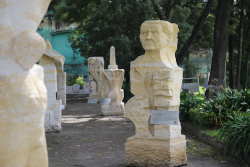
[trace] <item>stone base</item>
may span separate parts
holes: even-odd
[[[111,116],[120,115],[124,115],[124,109],[125,111],[124,107],[124,103],[122,101],[122,103],[114,105],[110,104],[111,105],[101,105],[101,109],[102,115],[113,115]]]
[[[45,128],[45,132],[52,132],[59,133],[61,130],[62,129],[61,124],[61,111],[62,101],[60,100],[55,100],[52,102],[49,103],[51,104],[48,104],[45,116],[44,126]]]
[[[88,98],[87,103],[97,103],[99,101],[96,99],[89,99]]]
[[[134,138],[134,136],[127,139],[127,141],[125,145],[126,159],[126,165],[128,166],[145,167],[173,167],[187,164],[186,147],[186,143],[185,136],[181,134],[181,137],[176,139],[167,140],[151,139],[138,139]]]
[[[102,105],[109,105],[111,102],[111,98],[101,98],[100,103]]]

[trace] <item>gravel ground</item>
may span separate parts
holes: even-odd
[[[134,135],[135,129],[134,124],[128,119],[122,116],[101,116],[100,108],[100,104],[87,104],[86,95],[67,95],[67,103],[66,110],[62,111],[62,131],[59,133],[47,133],[46,135],[49,159],[49,166],[54,167],[125,167],[125,150],[124,145],[128,137]],[[219,151],[198,140],[196,137],[183,132],[186,136],[187,140],[187,149],[188,163],[187,167],[246,167],[247,165],[231,157],[224,158],[224,157],[220,155]]]

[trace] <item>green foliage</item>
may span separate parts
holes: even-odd
[[[122,88],[124,91],[124,97],[123,102],[125,103],[131,98],[134,96],[131,92],[131,90],[130,85],[125,82],[123,82]]]
[[[175,0],[173,6],[169,20],[171,22],[178,24],[178,26],[180,30],[178,34],[178,41],[177,54],[179,53],[183,46],[191,35],[194,27],[196,25],[199,18],[202,14],[204,9],[205,9],[206,3],[202,2],[203,1],[187,0]],[[215,17],[212,13],[216,11],[216,5],[214,5],[203,26],[194,44],[194,47],[211,48],[213,45],[213,29],[215,21]],[[169,9],[170,1],[168,0],[160,0],[160,4],[164,13],[167,13]]]
[[[144,52],[139,39],[140,29],[141,24],[146,20],[151,19],[154,12],[150,0],[143,0],[139,1],[131,0],[119,0],[113,1],[105,0],[101,0],[100,3],[96,3],[92,2],[85,6],[84,10],[86,10],[90,13],[83,22],[84,23],[79,25],[74,31],[70,38],[72,48],[77,52],[80,52],[85,58],[96,56],[100,56],[104,57],[105,64],[108,64],[109,60],[109,48],[113,45],[116,49],[116,60],[118,65],[119,63],[119,68],[125,69],[125,71],[129,71],[129,63]]]
[[[180,112],[180,120],[185,121],[191,120],[190,119],[190,117],[188,113],[189,110],[192,109],[196,108],[197,106],[202,104],[204,101],[205,100],[201,100],[199,97],[192,93],[182,91],[180,97],[180,101],[181,101],[179,110]]]
[[[184,68],[183,73],[183,77],[186,78],[195,77],[199,70],[198,66],[195,64],[193,60],[189,60],[185,59],[182,63],[181,67],[182,66]]]
[[[250,149],[250,113],[246,114],[237,115],[239,114],[234,114],[228,117],[231,119],[223,124],[225,125],[220,129],[220,131],[219,135],[221,140],[223,140],[223,144],[224,152],[225,154],[230,152],[234,153],[235,151],[239,157],[245,159],[249,153]]]
[[[75,84],[79,84],[80,85],[80,89],[82,89],[82,88],[85,83],[83,80],[83,77],[78,76],[78,74],[73,75],[71,74],[67,76],[66,83],[67,86],[73,86]]]
[[[78,74],[72,75],[74,74],[67,74],[66,83],[67,86],[73,86],[75,84],[75,80],[78,78]]]
[[[82,24],[86,18],[90,15],[92,11],[88,9],[93,4],[100,4],[101,0],[52,0],[52,4],[53,3],[54,3],[53,1],[61,1],[59,5],[56,7],[56,11],[54,19],[58,21],[61,21],[65,23],[77,23]]]
[[[170,22],[176,23],[177,24],[179,29],[178,38],[178,47],[177,53],[179,52],[185,43],[191,35],[193,27],[193,25],[190,25],[187,21],[191,13],[191,12],[190,8],[184,7],[177,5],[173,8],[173,9],[171,13],[170,20]]]
[[[75,81],[75,83],[80,85],[80,89],[82,89],[82,88],[85,83],[83,80],[83,79],[84,78],[79,76]]]
[[[219,94],[218,92],[216,98],[208,100],[209,101],[202,101],[198,106],[190,108],[190,110],[186,113],[192,122],[203,125],[210,126],[223,126],[223,123],[229,120],[229,116],[231,116],[235,114],[240,115],[245,113],[249,111],[250,109],[250,90],[248,89],[243,89],[238,91],[236,90],[226,90],[228,91],[222,90]],[[190,99],[191,103],[193,102]],[[188,104],[188,102],[185,103]]]

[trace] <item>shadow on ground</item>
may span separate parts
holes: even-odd
[[[49,159],[49,166],[54,167],[125,167],[125,150],[124,145],[128,137],[134,135],[135,129],[134,124],[128,119],[122,116],[101,116],[100,105],[98,104],[87,104],[86,95],[67,95],[67,103],[66,110],[62,111],[62,131],[59,133],[47,133],[46,135]],[[238,167],[247,166],[231,158],[231,160],[222,158],[218,151],[207,145],[201,142],[193,136],[185,133],[187,140],[187,147],[188,163],[187,167]]]

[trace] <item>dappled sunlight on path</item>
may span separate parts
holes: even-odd
[[[49,166],[54,167],[125,167],[125,143],[127,138],[134,135],[135,131],[134,124],[128,119],[123,116],[102,116],[101,111],[100,104],[87,104],[86,96],[82,95],[69,95],[67,98],[67,109],[62,111],[62,131],[59,133],[48,133],[46,134],[49,157]],[[218,156],[218,151],[198,140],[193,136],[186,134],[187,140],[187,147],[188,163],[187,167],[240,167],[245,166],[236,161],[222,160],[220,156]]]

